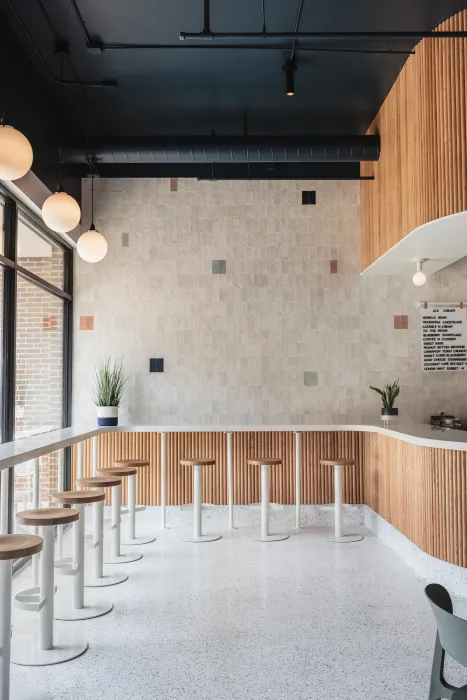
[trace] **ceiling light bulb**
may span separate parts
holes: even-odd
[[[107,241],[101,233],[95,229],[94,225],[92,224],[89,230],[82,234],[77,241],[77,251],[80,258],[89,263],[96,263],[101,261],[106,256],[108,248]]]
[[[81,211],[79,205],[76,200],[65,192],[61,191],[57,191],[46,199],[42,206],[42,214],[45,224],[52,230],[61,234],[66,233],[74,229],[79,223],[81,216]]]
[[[426,277],[422,270],[422,261],[417,261],[417,271],[413,276],[412,280],[415,286],[423,286],[425,283],[427,278]]]
[[[33,153],[31,145],[26,137],[19,131],[8,125],[0,124],[0,179],[5,180],[16,180],[27,174],[31,167],[33,160]]]

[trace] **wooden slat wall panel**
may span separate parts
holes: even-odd
[[[234,484],[234,503],[239,504],[258,502],[260,498],[260,468],[247,466],[247,458],[268,457],[281,457],[283,466],[271,467],[270,474],[271,501],[290,505],[295,502],[295,435],[290,432],[252,432],[232,433]],[[344,501],[352,503],[363,503],[363,433],[337,431],[333,432],[305,432],[301,434],[301,497],[302,503],[333,503],[333,481],[332,468],[319,466],[320,458],[335,456],[356,458],[357,466],[344,469]],[[216,467],[203,469],[203,501],[215,504],[227,504],[227,441],[224,432],[194,433],[167,433],[167,505],[174,505],[192,502],[192,469],[180,467],[180,458],[198,456],[216,458]],[[106,469],[118,458],[149,458],[152,465],[148,468],[139,470],[137,480],[137,503],[148,505],[160,505],[160,435],[156,433],[114,433],[99,436],[98,465]],[[85,475],[92,474],[92,440],[84,442],[83,457]],[[76,445],[72,453],[72,484],[76,477]],[[126,484],[124,479],[123,502],[126,502]]]
[[[424,551],[437,558],[463,567],[467,567],[467,490],[467,453],[462,451],[438,449],[414,445],[392,438],[376,434],[365,434],[364,481],[365,503]]]
[[[456,39],[424,40],[417,45],[415,55],[410,56],[367,133],[381,135],[381,157],[377,163],[361,163],[361,175],[375,175],[375,180],[361,182],[362,269],[364,269],[415,228],[432,220],[467,209],[467,93],[466,76],[467,40]],[[464,10],[439,26],[439,30],[467,30],[467,11]]]

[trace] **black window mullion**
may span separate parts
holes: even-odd
[[[16,362],[16,324],[17,284],[16,269],[6,266],[3,270],[3,308],[2,323],[3,327],[2,344],[2,409],[1,414],[2,442],[12,441],[14,437],[15,413],[15,384]],[[17,206],[13,200],[7,199],[5,204],[4,221],[4,256],[15,263],[17,250]],[[8,504],[9,508],[8,519],[8,532],[12,532],[14,473],[12,467],[10,471]]]

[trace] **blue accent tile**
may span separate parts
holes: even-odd
[[[150,366],[149,368],[151,373],[153,372],[160,373],[164,372],[164,359],[162,358],[150,358]]]

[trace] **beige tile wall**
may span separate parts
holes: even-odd
[[[96,181],[96,225],[108,239],[109,251],[105,261],[93,266],[76,258],[75,291],[74,420],[91,419],[95,414],[86,387],[95,358],[109,354],[122,357],[129,376],[122,419],[136,423],[190,424],[320,423],[332,420],[349,421],[380,417],[378,398],[367,387],[400,378],[402,389],[399,405],[402,416],[427,417],[433,411],[446,410],[467,415],[467,373],[426,374],[421,371],[419,311],[415,307],[416,299],[447,300],[467,299],[467,263],[461,262],[431,278],[421,291],[404,278],[360,278],[359,270],[359,183],[353,182],[202,182],[179,179],[176,192],[169,180],[113,180]],[[83,225],[89,225],[90,186],[83,181]],[[301,190],[317,189],[317,205],[301,205]],[[149,357],[164,357],[165,373],[149,373]],[[212,274],[212,260],[226,260],[227,274]],[[94,331],[80,330],[80,316],[94,316]],[[408,328],[398,320],[394,317],[408,316]],[[128,247],[121,245],[123,233],[128,234]]]

